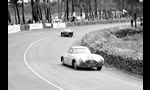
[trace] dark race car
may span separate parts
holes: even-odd
[[[74,32],[72,29],[66,28],[61,31],[61,36],[67,36],[72,37]]]

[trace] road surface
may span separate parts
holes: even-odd
[[[68,27],[74,29],[74,36],[72,37],[60,37],[60,33],[61,29],[56,29],[52,30],[50,29],[36,30],[17,32],[19,33],[8,34],[8,90],[143,90],[143,79],[135,77],[129,75],[114,69],[103,67],[101,71],[91,70],[74,70],[73,68],[66,66],[62,65],[60,61],[60,56],[77,40],[87,33],[96,30],[111,27],[123,25],[130,25],[130,23],[123,23],[119,24],[106,24],[92,25],[76,27]]]

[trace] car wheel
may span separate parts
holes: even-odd
[[[69,33],[69,37],[72,37],[71,33],[70,35]]]
[[[73,34],[73,32],[71,35],[72,38]]]
[[[61,59],[62,64],[66,64],[64,62],[64,58],[62,56]]]
[[[61,32],[61,36],[63,37],[64,36]]]
[[[78,70],[79,69],[76,63],[77,62],[73,60],[72,65],[74,69]]]
[[[101,70],[102,69],[102,65],[101,67],[97,67],[97,70]]]

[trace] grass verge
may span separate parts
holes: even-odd
[[[143,76],[143,27],[132,28],[128,26],[123,26],[125,27],[118,27],[106,29],[96,31],[92,32],[89,33],[84,36],[81,41],[81,45],[89,47],[92,53],[94,53],[99,54],[103,56],[105,60],[105,66],[114,67],[118,69],[127,71],[131,73]]]

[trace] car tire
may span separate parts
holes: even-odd
[[[64,36],[61,32],[61,37],[63,37]]]
[[[69,34],[69,37],[72,37],[72,34]]]
[[[66,64],[64,62],[64,58],[62,56],[61,59],[62,64]]]
[[[75,60],[73,60],[72,63],[73,68],[77,70],[79,69],[77,65]]]
[[[101,67],[97,67],[97,70],[101,70],[102,69],[102,65]]]

